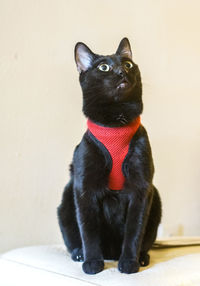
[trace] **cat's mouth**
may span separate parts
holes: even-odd
[[[120,90],[118,91],[123,90],[124,90],[128,89],[132,86],[130,82],[128,80],[124,79],[120,81],[117,86],[117,90]]]

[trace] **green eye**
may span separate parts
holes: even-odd
[[[107,64],[100,64],[98,67],[98,69],[104,72],[107,72],[111,69],[109,65]]]
[[[130,61],[126,61],[124,64],[124,65],[127,69],[131,69],[133,67],[133,63]]]

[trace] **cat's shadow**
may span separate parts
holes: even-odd
[[[184,246],[180,247],[176,247],[159,249],[154,249],[149,252],[150,256],[150,263],[148,266],[144,267],[140,267],[140,269],[139,271],[141,272],[159,263],[160,263],[171,260],[171,259],[182,256],[190,254],[192,254],[200,252],[200,246]],[[118,262],[119,261],[110,261],[106,260],[105,263],[105,269],[117,268]]]

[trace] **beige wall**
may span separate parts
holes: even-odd
[[[56,208],[60,201],[62,190],[68,179],[68,167],[75,146],[79,141],[85,129],[85,120],[81,112],[81,93],[73,57],[73,48],[77,41],[84,41],[97,53],[111,54],[115,51],[122,37],[127,36],[132,44],[134,59],[140,65],[144,86],[144,113],[141,120],[148,130],[153,152],[156,170],[155,183],[160,191],[163,203],[163,235],[200,235],[200,194],[199,190],[200,160],[200,118],[199,114],[200,96],[200,39],[199,34],[200,20],[199,16],[200,2],[184,0],[142,0],[138,1],[90,0],[80,1],[54,0],[50,1],[40,0],[0,0],[0,123],[1,129],[0,152],[1,164],[0,175],[1,179],[0,186],[0,251],[24,245],[54,243],[61,242],[61,236],[57,225]]]

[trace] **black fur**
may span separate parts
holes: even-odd
[[[130,144],[128,153],[123,163],[122,169],[125,177],[125,183],[123,189],[119,191],[108,189],[108,176],[112,165],[111,158],[104,145],[100,142],[88,131],[84,135],[81,142],[75,149],[70,174],[71,179],[64,190],[62,202],[58,209],[59,223],[63,238],[68,250],[75,261],[83,261],[83,270],[89,274],[96,274],[104,269],[104,259],[110,259],[119,260],[118,269],[124,273],[133,273],[138,271],[140,265],[145,266],[149,264],[149,257],[148,252],[156,238],[157,228],[161,218],[161,201],[157,190],[152,183],[154,168],[149,140],[145,128],[141,125],[134,136]],[[143,106],[142,101],[142,85],[138,66],[131,60],[131,51],[128,39],[123,38],[115,55],[107,56],[100,56],[93,53],[84,43],[78,43],[75,48],[75,58],[80,75],[80,81],[83,93],[83,113],[90,119],[98,124],[111,127],[125,125],[141,114]],[[106,63],[110,67],[108,72],[99,70],[100,63]],[[125,61],[131,62],[133,67],[127,68]],[[123,82],[127,83],[126,87],[119,84]]]

